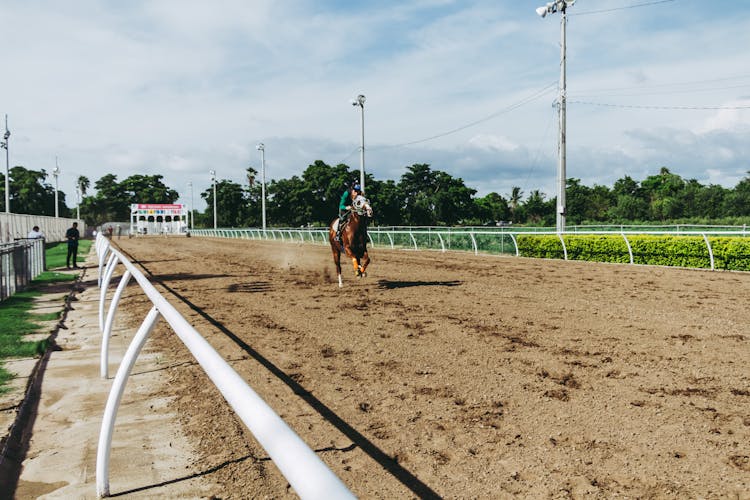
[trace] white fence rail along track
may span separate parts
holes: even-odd
[[[115,420],[126,382],[138,355],[158,320],[162,317],[182,341],[239,417],[263,447],[296,492],[302,498],[320,499],[355,498],[345,485],[301,439],[246,383],[194,328],[156,289],[134,264],[100,234],[95,242],[99,261],[99,276],[100,294],[99,325],[103,333],[101,357],[101,377],[107,378],[109,336],[119,300],[127,283],[134,278],[153,305],[130,344],[117,371],[105,408],[98,446],[96,471],[97,493],[100,497],[109,497],[109,461]],[[106,294],[117,264],[122,264],[125,270],[111,301],[108,314],[104,317]]]
[[[697,230],[691,226],[677,226],[673,229],[650,230],[646,229],[612,230],[608,228],[618,226],[607,226],[600,229],[586,229],[580,228],[564,233],[537,228],[492,229],[478,228],[444,228],[434,227],[410,228],[406,227],[383,228],[373,227],[368,230],[368,236],[372,247],[407,248],[418,250],[465,251],[512,254],[518,257],[520,253],[517,238],[520,235],[558,236],[565,260],[569,259],[563,235],[612,235],[621,237],[627,247],[630,264],[635,263],[629,236],[641,235],[674,236],[699,236],[703,238],[709,254],[711,271],[715,269],[714,255],[708,236],[748,236],[745,226],[740,229],[729,226],[701,226]],[[197,236],[266,240],[293,241],[328,244],[328,230],[324,228],[277,228],[264,230],[255,228],[239,229],[194,229],[191,234]]]
[[[45,247],[43,239],[22,239],[13,243],[0,244],[0,302],[29,285],[31,281],[40,275],[45,270]]]

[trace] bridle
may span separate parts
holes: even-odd
[[[370,218],[373,216],[373,211],[370,205],[368,200],[362,195],[358,195],[353,201],[352,206],[352,210],[360,216],[366,216]]]

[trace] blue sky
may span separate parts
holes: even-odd
[[[259,167],[258,141],[266,144],[267,179],[299,175],[315,159],[359,167],[359,114],[348,101],[359,93],[365,93],[366,169],[378,179],[399,179],[408,164],[426,163],[464,179],[482,195],[494,191],[507,196],[513,186],[555,194],[557,127],[554,104],[559,73],[559,15],[540,19],[533,10],[544,2],[522,0],[382,2],[225,0],[214,2],[163,0],[125,2],[73,0],[67,2],[5,0],[0,6],[4,26],[3,75],[0,79],[0,113],[10,114],[11,164],[52,171],[57,154],[61,170],[60,186],[73,206],[75,177],[86,174],[93,182],[106,173],[127,175],[158,173],[189,202],[188,181],[193,181],[195,205],[204,208],[199,193],[210,186],[209,169],[215,169],[219,178],[243,182],[246,166]],[[649,0],[580,0],[568,12],[568,176],[607,186],[626,174],[640,179],[666,166],[685,177],[731,187],[750,170],[750,2],[676,0],[632,8]],[[492,116],[473,127],[409,146],[396,146],[439,135]],[[669,109],[679,107],[718,107],[723,109]]]

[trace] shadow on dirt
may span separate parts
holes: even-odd
[[[227,336],[249,355],[291,389],[313,409],[345,435],[358,447],[418,497],[424,499],[440,499],[440,495],[402,466],[392,457],[387,454],[344,420],[289,375],[258,352],[220,322],[212,317],[164,282],[165,276],[155,276],[133,256],[129,255],[133,262],[140,265],[152,279]],[[146,488],[141,488],[137,491],[142,491]]]
[[[382,279],[377,282],[379,289],[393,289],[428,286],[435,286],[452,287],[462,285],[463,281],[456,280],[448,281],[400,281],[384,280]]]
[[[270,282],[264,281],[255,281],[257,282],[239,283],[230,285],[227,289],[228,292],[242,292],[253,293],[264,292],[273,290],[273,286]]]

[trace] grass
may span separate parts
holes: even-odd
[[[46,351],[50,340],[28,341],[24,340],[25,335],[38,332],[44,327],[37,322],[58,320],[61,316],[62,306],[60,311],[42,314],[33,312],[34,302],[37,297],[41,296],[48,285],[76,280],[77,275],[50,271],[45,271],[33,281],[28,289],[17,293],[0,303],[0,394],[8,391],[7,382],[15,377],[1,365],[3,359],[9,358],[41,356]],[[59,243],[46,249],[47,268],[64,267],[67,248],[67,243]],[[82,262],[89,250],[92,241],[82,240],[79,244],[79,254],[78,261]]]
[[[47,268],[50,269],[61,268],[66,266],[67,249],[67,242],[59,242],[51,245],[47,247],[46,252]],[[85,261],[85,257],[89,252],[93,240],[79,240],[77,259],[77,263],[81,263]]]

